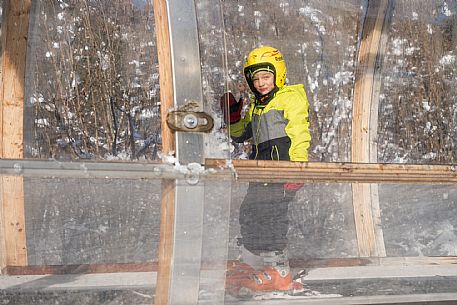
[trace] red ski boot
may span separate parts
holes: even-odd
[[[241,262],[237,260],[231,260],[227,262],[226,282],[225,286],[228,293],[235,296],[239,296],[239,291],[243,282],[247,280],[251,275],[257,271],[254,268],[248,264]]]
[[[241,285],[239,294],[244,295],[255,295],[260,293],[271,292],[288,292],[292,287],[293,282],[291,274],[288,270],[283,268],[279,269],[271,266],[267,266],[260,270],[255,272],[251,273],[249,277],[244,279]]]
[[[302,284],[293,280],[292,276],[288,268],[280,268],[269,266],[267,266],[258,271],[247,268],[242,271],[237,277],[232,277],[232,283],[230,291],[227,287],[227,291],[232,295],[241,298],[249,298],[257,296],[264,295],[269,293],[289,295],[293,295],[303,291],[304,289]]]

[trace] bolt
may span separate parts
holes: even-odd
[[[197,127],[198,125],[198,118],[193,114],[188,114],[184,117],[183,122],[183,123],[186,128],[193,129]]]

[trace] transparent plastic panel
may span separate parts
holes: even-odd
[[[284,56],[287,67],[288,80],[290,84],[304,84],[310,103],[309,111],[312,139],[310,151],[310,161],[350,161],[351,141],[347,141],[351,136],[352,89],[354,84],[355,59],[357,54],[358,32],[363,12],[364,1],[353,0],[339,1],[263,1],[259,3],[255,1],[222,1],[196,0],[204,83],[203,89],[206,100],[215,109],[219,108],[219,98],[224,92],[232,91],[237,99],[243,98],[247,108],[250,92],[243,75],[243,64],[248,53],[255,47],[262,45],[271,45],[280,49]],[[235,144],[231,152],[233,158],[246,158],[249,153],[249,145]],[[216,129],[225,126],[222,122]],[[220,108],[217,113],[221,114]]]
[[[381,86],[379,109],[378,145],[378,162],[395,163],[427,163],[444,164],[456,162],[456,112],[456,85],[457,5],[455,1],[432,1],[407,0],[395,2],[387,17],[392,19],[384,30],[385,40],[385,50],[380,68]]]
[[[226,267],[238,262],[248,263],[260,271],[264,259],[255,251],[248,251],[248,244],[261,242],[270,250],[284,244],[293,274],[299,274],[301,270],[319,266],[351,264],[353,258],[357,258],[357,242],[355,234],[351,186],[347,184],[308,183],[293,196],[276,192],[283,189],[283,183],[248,183],[210,180],[205,182],[205,201],[203,212],[202,241],[199,304],[243,304],[243,298],[234,297],[232,288],[233,282],[228,275],[232,270]],[[258,230],[256,234],[260,240],[253,242],[241,227],[247,225]],[[172,304],[180,304],[179,300],[189,299],[189,295],[185,296],[184,287],[175,291],[173,295],[177,297]],[[184,275],[188,273],[189,265],[174,265],[175,272]],[[272,238],[269,233],[282,228],[286,221],[288,225],[284,236],[277,232]],[[230,196],[225,199],[220,196],[229,186],[231,191]],[[192,228],[195,217],[183,219]],[[285,294],[278,294],[279,298],[285,299]],[[193,244],[198,244],[200,240],[193,240]],[[275,198],[279,202],[271,202]],[[319,293],[314,291],[314,297]],[[327,290],[324,294],[331,294]],[[264,298],[269,298],[267,293]]]
[[[0,277],[0,297],[3,301],[18,304],[103,304],[134,305],[153,304],[157,282],[164,279],[157,279],[159,242],[173,244],[172,271],[169,294],[170,304],[196,304],[201,299],[208,304],[224,304],[224,288],[229,230],[230,197],[220,195],[231,189],[230,172],[221,178],[207,179],[204,172],[195,171],[183,165],[179,168],[165,164],[81,163],[32,160],[2,160],[0,164],[0,180],[6,220],[11,224],[15,239],[7,238],[6,253],[25,251],[26,265],[8,265],[6,274]],[[176,201],[167,203],[175,206],[173,234],[160,233],[161,209],[164,198],[175,197]],[[174,179],[174,187],[165,191],[162,187],[163,179]],[[22,204],[24,215],[20,214]],[[20,238],[25,232],[25,240]]]
[[[452,225],[455,221],[454,210],[455,193],[451,186],[421,185],[378,185],[382,219],[382,229],[389,258],[361,257],[357,254],[357,243],[352,205],[352,189],[350,184],[336,184],[306,183],[289,203],[288,215],[289,227],[286,241],[291,272],[299,276],[304,290],[293,295],[282,292],[269,293],[253,291],[253,295],[234,296],[233,291],[225,290],[224,304],[271,304],[273,298],[275,304],[287,304],[292,301],[307,303],[318,298],[325,304],[342,304],[355,297],[359,300],[383,301],[398,299],[411,294],[424,295],[432,292],[437,295],[453,292],[452,283],[435,278],[437,274],[445,275],[450,279],[456,277],[455,268],[436,258],[435,263],[427,263],[427,257],[444,256],[454,256],[456,239]],[[269,202],[260,198],[277,198],[266,190],[276,190],[275,184],[260,183],[260,188],[244,183],[232,183],[232,192],[230,202],[230,215],[218,201],[217,187],[211,183],[207,183],[215,192],[206,193],[203,226],[201,277],[199,304],[217,304],[215,297],[220,301],[222,297],[216,287],[223,288],[217,266],[221,266],[212,254],[224,259],[223,252],[227,251],[228,267],[232,263],[240,260],[253,266],[265,263],[265,258],[246,252],[246,236],[240,236],[240,224],[245,223],[245,216],[239,216],[247,210],[240,206],[245,199],[258,198],[259,207],[248,225],[260,230],[265,213],[270,213],[283,220],[283,216],[270,209]],[[257,232],[262,242],[269,238],[268,232]],[[227,221],[229,225],[229,239],[225,238]],[[226,287],[232,287],[233,282],[225,282]],[[280,210],[281,202],[277,202],[275,209]],[[221,240],[229,241],[227,245],[222,245]],[[218,185],[222,190],[226,186],[222,183]],[[224,236],[217,235],[216,227]],[[270,231],[276,226],[270,222]],[[264,193],[251,193],[260,189]],[[218,273],[219,278],[210,276]],[[276,239],[279,244],[285,241]],[[230,217],[226,220],[222,215]],[[415,257],[419,263],[414,263]]]
[[[357,257],[357,244],[354,226],[354,218],[352,204],[352,192],[350,184],[344,184],[306,183],[296,194],[289,204],[289,208],[286,212],[289,221],[288,240],[288,250],[292,258],[302,262],[311,259],[353,257]],[[231,214],[230,224],[231,239],[229,248],[232,259],[236,259],[236,255],[239,255],[237,240],[240,236],[240,226],[239,219],[240,207],[248,191],[248,183],[237,183],[232,185]],[[259,189],[252,197],[264,198]],[[266,187],[263,192],[272,192]]]
[[[175,157],[185,156],[183,164],[173,158],[160,165],[161,139],[158,61],[152,1],[134,0],[99,1],[33,0],[28,41],[24,134],[24,155],[31,160],[0,160],[0,189],[2,209],[0,223],[0,259],[8,263],[4,271],[14,276],[0,276],[0,299],[5,303],[106,305],[155,304],[157,282],[167,282],[166,297],[171,305],[216,304],[318,304],[389,303],[456,300],[457,263],[456,192],[453,184],[366,184],[363,177],[373,179],[373,172],[363,172],[356,182],[308,182],[292,192],[279,183],[239,180],[234,166],[205,168],[197,160],[210,158],[247,159],[252,143],[231,143],[220,107],[220,96],[229,90],[244,103],[244,114],[248,109],[250,92],[243,75],[244,58],[253,48],[264,44],[278,47],[285,56],[289,84],[304,83],[310,104],[309,116],[312,138],[309,161],[351,162],[355,76],[360,69],[358,53],[369,1],[363,0],[218,1],[208,0],[168,0],[174,64],[175,106],[171,111],[197,106],[214,118],[215,126],[209,133],[177,132]],[[457,4],[453,1],[388,0],[374,72],[380,87],[372,89],[379,101],[377,121],[375,142],[378,163],[455,163],[457,123],[455,72]],[[246,282],[271,276],[257,273],[271,265],[300,283],[300,292],[270,289],[269,293],[238,289]],[[158,279],[159,245],[173,249],[165,260],[170,273]],[[252,266],[235,281],[228,281],[233,265],[242,262]],[[160,230],[165,203],[174,213],[167,220],[171,231]],[[280,173],[266,169],[264,179],[282,177]],[[77,162],[73,160],[101,160],[110,162]]]
[[[30,24],[25,111],[25,156],[34,158],[77,159],[140,159],[156,160],[161,147],[161,140],[158,61],[154,31],[154,15],[152,5],[147,1],[111,1],[109,5],[102,1],[69,1],[40,0],[33,2]]]
[[[155,290],[159,239],[161,192],[161,174],[167,168],[148,165],[126,167],[119,164],[95,164],[51,162],[38,160],[20,161],[1,160],[0,175],[2,207],[2,232],[5,244],[2,250],[2,259],[9,259],[0,279],[1,292],[0,298],[4,302],[12,304],[126,304],[152,304]],[[12,258],[24,254],[25,260],[17,264]],[[148,174],[153,172],[157,172],[155,177]],[[10,225],[5,226],[4,220]]]
[[[302,292],[264,292],[252,290],[236,290],[241,296],[228,289],[226,293],[225,304],[289,304],[293,302],[300,304],[314,304],[319,299],[322,304],[342,304],[367,301],[378,303],[396,300],[399,304],[406,296],[414,294],[413,300],[421,300],[420,295],[434,293],[435,300],[440,299],[440,294],[452,293],[457,269],[445,262],[447,255],[453,262],[457,241],[454,226],[456,193],[453,186],[394,184],[370,185],[379,189],[379,199],[381,210],[381,227],[376,229],[383,235],[388,257],[366,257],[358,255],[356,231],[357,221],[354,217],[351,183],[306,183],[289,203],[287,245],[291,271],[303,285]],[[247,236],[239,233],[246,217],[239,214],[246,212],[244,199],[257,206],[255,213],[249,218],[248,226],[261,230],[264,218],[277,215],[269,224],[270,231],[276,230],[274,222],[284,218],[276,211],[281,209],[281,201],[277,200],[275,208],[271,208],[269,198],[279,198],[272,192],[276,185],[265,183],[259,188],[251,188],[245,183],[234,183],[232,189],[228,262],[240,260],[256,267],[257,272],[265,269],[266,259],[252,253],[247,253],[243,244]],[[260,242],[268,240],[269,230],[255,233]],[[240,276],[240,286],[255,287],[247,278]],[[233,270],[228,268],[226,285],[230,288],[229,276]],[[436,274],[447,276],[451,281],[437,279]],[[375,219],[377,214],[374,208],[370,211]],[[261,273],[256,273],[261,280],[266,280]],[[252,194],[255,189],[264,191]],[[275,239],[279,244],[285,240]]]
[[[403,257],[426,256],[434,257],[457,256],[457,230],[456,226],[457,220],[457,191],[454,185],[379,185],[379,197],[382,219],[382,224],[387,255],[395,257]]]
[[[124,179],[44,178],[24,178],[24,184],[28,261],[30,265],[59,265],[140,263],[157,261],[159,236],[161,192],[159,179]]]
[[[295,193],[284,192],[283,183],[235,181],[231,170],[194,173],[168,165],[146,165],[123,167],[118,164],[102,163],[84,164],[3,160],[1,177],[6,216],[17,220],[11,224],[26,231],[26,252],[29,264],[23,266],[9,266],[8,270],[16,275],[0,277],[2,300],[54,304],[81,299],[88,304],[152,304],[157,283],[164,278],[157,278],[160,212],[164,196],[170,196],[161,187],[162,179],[176,179],[175,188],[170,190],[176,197],[173,235],[161,236],[173,244],[173,256],[171,261],[170,304],[249,304],[253,302],[271,304],[273,297],[278,304],[301,300],[304,304],[317,298],[330,304],[343,304],[355,297],[361,300],[398,300],[413,293],[417,299],[433,292],[435,300],[452,296],[457,270],[452,263],[455,259],[457,240],[454,229],[456,193],[453,185],[378,184],[379,196],[381,230],[388,257],[361,257],[358,253],[359,238],[356,233],[359,219],[354,216],[353,183],[306,183]],[[273,261],[262,251],[281,248],[288,258],[291,273],[301,284],[302,290],[293,292],[257,293],[234,296],[227,276],[233,262],[244,262],[260,270]],[[20,222],[21,197],[25,206],[25,225]],[[11,215],[13,198],[16,214]],[[22,182],[24,191],[22,197],[19,186]],[[19,238],[23,232],[12,230]],[[21,243],[18,237],[14,244]]]

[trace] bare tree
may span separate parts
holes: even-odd
[[[140,158],[155,159],[160,148],[160,121],[157,55],[155,49],[154,24],[152,8],[146,5],[133,4],[131,0],[122,0],[110,1],[109,5],[103,0],[59,0],[41,0],[34,14],[35,20],[34,36],[31,55],[33,57],[28,74],[32,73],[28,104],[34,110],[28,112],[35,122],[27,132],[31,134],[28,152],[31,156],[42,158],[70,158],[95,159],[118,158]]]

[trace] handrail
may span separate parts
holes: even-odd
[[[452,184],[457,183],[457,166],[452,164],[446,165],[395,164],[348,163],[301,162],[275,161],[251,160],[235,160],[229,161],[221,159],[206,159],[205,168],[232,168],[238,180],[242,181],[263,182],[340,182],[363,183],[391,183],[432,184],[441,183]]]

